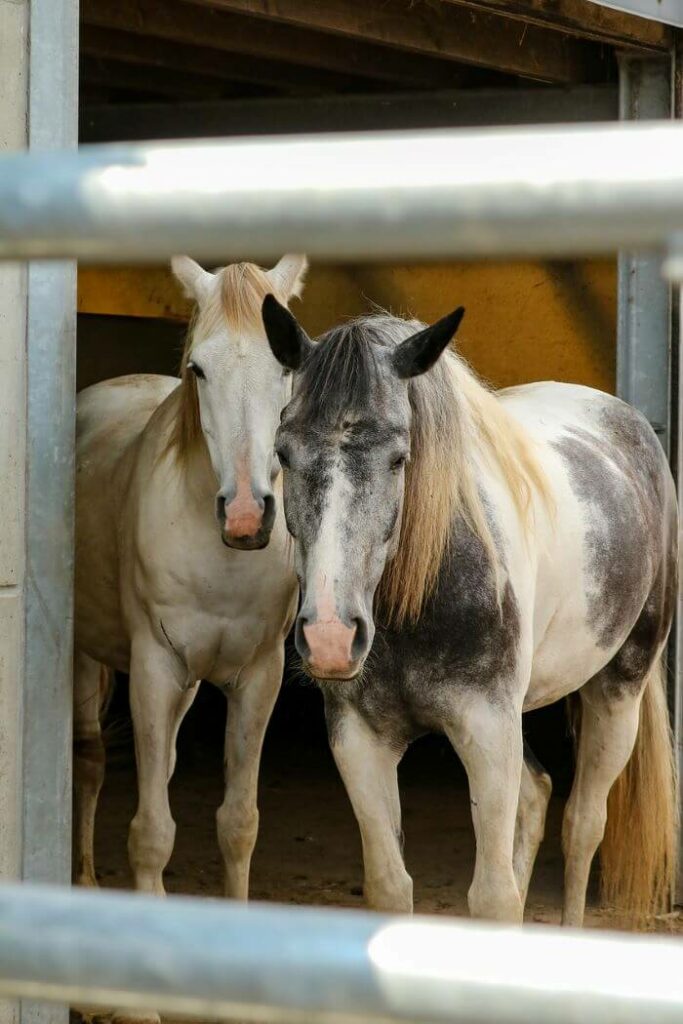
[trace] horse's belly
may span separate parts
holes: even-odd
[[[605,648],[598,645],[585,622],[581,622],[571,615],[558,615],[551,625],[534,655],[529,686],[524,702],[524,712],[551,704],[580,688],[607,664],[623,641],[618,637],[614,647]]]
[[[130,645],[129,638],[122,615],[117,578],[114,565],[91,559],[76,562],[75,610],[75,646],[95,660],[119,671],[128,672]]]

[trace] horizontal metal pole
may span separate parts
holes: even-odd
[[[465,921],[381,916],[364,912],[241,904],[175,897],[165,901],[133,894],[10,886],[0,888],[0,994],[106,1007],[152,1008],[173,1014],[288,1022],[394,1021],[517,1024],[643,1024],[679,1024],[683,1017],[682,943],[669,938],[570,931],[532,926],[521,929]]]
[[[476,131],[451,131],[245,139],[216,142],[83,147],[78,153],[20,154],[0,159],[0,258],[73,257],[93,261],[147,261],[185,250],[207,258],[270,257],[291,249],[325,259],[379,259],[587,254],[662,247],[673,230],[683,230],[683,124],[653,122],[648,124]]]

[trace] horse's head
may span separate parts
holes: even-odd
[[[260,313],[263,296],[273,292],[284,305],[301,291],[307,264],[303,255],[286,255],[268,272],[250,264],[233,264],[211,274],[185,255],[172,259],[173,272],[197,306],[183,358],[183,400],[177,442],[182,453],[203,435],[217,482],[216,513],[225,545],[249,551],[267,546],[275,517],[274,482],[281,468],[274,454],[274,439],[281,411],[291,392],[291,378],[275,358],[267,342]]]
[[[400,537],[407,461],[420,441],[413,419],[414,394],[408,382],[431,368],[454,334],[464,312],[460,309],[428,329],[390,317],[369,317],[331,331],[313,345],[290,312],[269,295],[262,308],[265,327],[274,354],[284,367],[294,372],[294,396],[283,412],[275,446],[284,471],[284,502],[288,529],[296,541],[297,570],[303,594],[294,637],[306,670],[317,679],[351,679],[360,673],[374,638],[373,602],[385,568],[397,551]]]

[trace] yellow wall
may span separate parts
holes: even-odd
[[[295,311],[311,334],[316,334],[345,317],[366,311],[371,301],[404,315],[412,314],[423,320],[433,320],[463,303],[468,311],[458,336],[458,348],[481,374],[498,387],[543,378],[585,383],[607,390],[614,389],[616,317],[616,266],[611,260],[570,263],[489,263],[313,267],[302,304]],[[79,312],[184,320],[190,310],[165,268],[88,268],[79,273]]]

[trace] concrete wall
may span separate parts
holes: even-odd
[[[0,479],[2,483],[0,490],[0,879],[18,878],[21,859],[21,806],[20,802],[21,754],[21,724],[19,680],[21,676],[24,621],[23,581],[24,576],[25,404],[26,269],[23,265],[0,264]],[[0,67],[2,71],[2,99],[0,103],[0,152],[23,148],[27,143],[28,1],[0,0]],[[0,1006],[0,1019],[4,1022],[12,1019],[12,1012],[5,1006]]]

